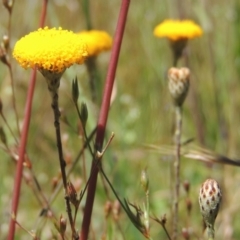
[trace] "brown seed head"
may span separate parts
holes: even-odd
[[[75,188],[71,182],[68,182],[67,185],[67,192],[70,202],[75,206],[73,207],[78,208],[79,202],[79,200],[77,198],[77,193],[75,189]]]
[[[169,78],[168,84],[169,90],[172,97],[176,106],[181,106],[183,103],[187,95],[189,87],[189,82],[190,70],[187,68],[175,68],[173,67],[169,69],[168,74],[168,80]]]

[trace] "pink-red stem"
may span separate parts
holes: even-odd
[[[117,26],[113,44],[112,52],[105,84],[103,97],[100,112],[97,126],[96,143],[96,149],[100,151],[102,147],[104,139],[105,130],[107,122],[108,114],[110,106],[110,101],[114,82],[117,65],[121,45],[124,31],[127,17],[128,9],[130,4],[130,0],[122,0],[122,4],[121,7]],[[80,234],[80,240],[87,240],[88,238],[89,229],[90,225],[93,206],[96,189],[97,179],[98,173],[98,169],[94,169],[96,168],[95,162],[93,160],[91,171],[94,171],[90,179],[88,189],[86,203],[84,210],[84,214],[83,218],[82,227]]]
[[[25,108],[25,112],[22,132],[21,133],[19,148],[18,153],[18,159],[15,177],[13,193],[12,202],[11,214],[15,216],[16,218],[19,202],[20,192],[21,188],[21,184],[23,168],[23,165],[25,153],[27,140],[31,114],[32,103],[35,85],[36,79],[36,69],[34,69],[31,75],[30,82],[28,90],[26,103]],[[13,240],[15,235],[15,220],[11,216],[10,220],[8,236],[8,240]],[[43,27],[45,22],[47,6],[48,0],[43,0],[43,4],[40,22],[40,27]]]

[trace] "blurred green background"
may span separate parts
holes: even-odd
[[[166,74],[173,62],[168,40],[153,37],[153,28],[166,18],[183,18],[192,19],[201,26],[204,32],[202,37],[190,40],[178,65],[190,67],[191,73],[191,87],[183,109],[183,141],[194,138],[194,144],[206,148],[235,159],[240,159],[240,113],[240,4],[238,0],[204,0],[192,1],[188,0],[140,1],[132,0],[130,7],[116,75],[115,96],[108,119],[106,139],[114,132],[115,136],[103,160],[104,169],[121,198],[126,198],[131,202],[141,206],[144,200],[144,193],[140,184],[140,172],[146,167],[149,175],[150,187],[150,213],[159,217],[166,214],[168,220],[166,225],[171,233],[172,168],[173,156],[167,156],[158,151],[153,151],[145,146],[151,143],[157,147],[173,144],[174,109],[168,92]],[[189,197],[181,186],[179,232],[184,228],[190,228],[191,239],[202,239],[202,221],[198,203],[198,192],[202,182],[207,178],[212,177],[219,181],[223,191],[223,203],[215,225],[216,239],[240,239],[239,203],[240,193],[240,176],[238,167],[222,165],[209,165],[194,160],[182,158],[181,173],[181,181],[190,181],[191,187]],[[41,186],[43,192],[48,198],[52,192],[52,179],[59,174],[58,160],[56,152],[52,110],[44,78],[38,73],[34,97],[27,151],[32,162],[34,172]],[[73,77],[78,76],[80,91],[80,102],[86,102],[89,110],[88,133],[92,131],[96,123],[101,100],[102,88],[98,89],[98,103],[92,103],[86,67],[82,65],[69,68],[62,77],[60,91],[60,107],[72,127],[62,122],[62,135],[65,155],[72,161],[82,147],[82,139],[75,133],[78,129],[78,118],[71,99],[71,85]],[[123,211],[117,223],[111,217],[104,219],[104,206],[107,199],[100,176],[93,213],[91,231],[89,239],[144,239],[127,218]],[[88,28],[81,1],[73,0],[53,0],[48,3],[46,26],[68,29],[76,32]],[[41,232],[41,239],[56,239],[51,236],[57,232],[51,220],[38,215],[42,208],[28,185],[23,181],[18,220],[22,226],[29,230]],[[38,28],[42,1],[15,1],[11,19],[11,49],[19,38]],[[1,143],[0,220],[0,239],[5,239],[7,235],[15,170],[15,166]],[[89,0],[92,28],[106,31],[114,37],[121,1],[116,0],[94,1]],[[23,70],[10,55],[15,85],[17,110],[21,124],[24,117],[24,109],[31,70]],[[3,103],[3,112],[17,137],[16,121],[13,112],[9,71],[1,62],[0,67],[0,96]],[[103,87],[111,52],[101,53],[97,59],[97,63]],[[7,33],[9,17],[7,10],[0,4],[0,37]],[[51,207],[58,218],[62,214],[66,216],[62,191]],[[161,226],[151,221],[151,235],[153,239],[167,239]],[[72,182],[81,181],[84,187],[82,164],[81,160],[70,178]],[[16,148],[14,140],[1,118],[0,123],[6,133],[8,143],[11,149]],[[24,230],[18,228],[15,239],[32,239]],[[188,197],[192,200],[192,213],[188,215],[185,202]],[[92,160],[86,151],[87,174]],[[78,211],[78,229],[81,227],[82,211]],[[113,202],[115,198],[109,189],[110,198]],[[106,231],[106,238],[102,237]],[[184,239],[180,234],[179,239]]]

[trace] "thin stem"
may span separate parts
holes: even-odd
[[[182,122],[182,117],[181,108],[180,106],[176,106],[175,110],[176,118],[176,128],[175,135],[176,153],[176,157],[174,165],[175,171],[175,187],[174,206],[173,233],[173,238],[171,239],[176,240],[178,237],[178,208],[179,198],[180,178],[180,167],[181,147],[181,142]]]
[[[52,99],[52,107],[54,115],[54,124],[56,136],[57,145],[58,151],[59,161],[61,172],[63,185],[65,193],[65,197],[66,209],[68,216],[72,232],[73,239],[78,239],[74,224],[74,220],[73,220],[71,207],[67,189],[67,178],[65,169],[66,165],[66,163],[63,156],[62,143],[61,138],[60,121],[59,123],[60,117],[60,112],[58,104],[58,88],[53,89],[54,88],[49,87],[48,83],[48,88],[50,92]],[[58,86],[59,88],[59,83],[60,79],[54,79],[54,82],[58,82]]]
[[[169,240],[171,240],[170,234],[168,232],[168,230],[167,230],[165,225],[162,225],[163,228]]]
[[[8,123],[8,122],[3,113],[4,112],[0,112],[0,114],[3,120],[7,127],[14,139],[16,143],[17,144],[18,144],[18,140],[13,132],[13,131]]]
[[[94,157],[94,153],[91,147],[90,142],[91,141],[88,141],[86,129],[85,124],[83,124],[83,119],[79,109],[79,107],[77,103],[78,102],[74,102],[78,115],[81,121],[83,133],[84,135],[84,139],[87,144],[88,147],[92,157],[93,155]]]
[[[15,116],[17,128],[18,133],[20,136],[19,119],[16,106],[16,99],[15,88],[14,84],[12,68],[10,63],[8,62],[7,61],[7,65],[9,72],[10,76],[10,80],[12,92],[12,101],[13,109]],[[11,36],[11,25],[12,11],[12,7],[10,12],[9,10],[8,28],[8,36],[10,42]],[[8,50],[10,49],[9,47]]]
[[[17,212],[18,208],[20,193],[22,176],[24,159],[25,151],[27,140],[28,131],[29,127],[31,114],[31,110],[33,95],[35,85],[36,75],[36,70],[33,70],[28,91],[27,100],[25,108],[25,115],[22,132],[21,134],[19,150],[18,155],[19,153],[19,159],[17,163],[16,175],[15,176],[12,201],[11,213],[17,216]],[[14,239],[15,231],[15,222],[11,217],[9,227],[8,240],[12,240]]]
[[[89,2],[91,1],[87,0],[82,0],[82,6],[83,12],[85,16],[87,28],[88,30],[92,29],[91,17],[90,15],[89,6]]]
[[[208,240],[214,240],[214,234],[215,236],[214,230],[214,229],[215,228],[211,227],[208,226],[207,228]]]
[[[146,194],[146,210],[144,212],[145,226],[147,230],[149,235],[150,235],[149,219],[149,191],[147,190],[145,194]]]
[[[87,148],[87,142],[85,142],[84,145],[75,159],[72,165],[68,171],[67,173],[67,177],[68,177],[75,167],[79,160],[82,155],[83,155],[85,148]],[[49,205],[53,204],[52,203],[56,198],[58,194],[62,188],[63,183],[61,181],[56,188],[54,192],[50,198],[48,202],[49,202]],[[88,137],[88,141],[90,141],[92,139],[96,132],[96,127]]]
[[[116,71],[123,34],[126,22],[127,16],[130,0],[122,0],[122,4],[119,16],[118,24],[116,30],[113,46],[110,62],[108,70],[103,97],[97,128],[96,145],[96,150],[101,152],[101,150],[104,138],[105,130],[107,122],[108,114],[110,106],[110,102]],[[93,206],[96,189],[97,178],[98,174],[98,170],[96,170],[92,176],[89,183],[86,202],[86,205],[84,209],[84,213],[81,232],[80,233],[80,240],[87,240],[88,238],[89,229],[90,225]],[[95,165],[95,159],[93,159],[92,164],[92,170]]]
[[[8,64],[9,74],[10,72],[10,77],[12,92],[12,102],[15,116],[17,128],[18,133],[20,136],[19,120],[19,119],[16,106],[16,100],[15,89],[14,85],[13,76],[12,69],[10,64]]]
[[[19,158],[16,171],[14,183],[13,192],[12,202],[11,213],[15,215],[17,218],[17,213],[19,202],[20,193],[22,176],[24,159],[28,133],[31,115],[31,112],[33,96],[35,86],[36,76],[36,69],[34,69],[31,76],[30,81],[27,97],[25,109],[25,115],[23,123],[23,128],[21,134],[19,150]],[[15,220],[11,217],[9,225],[8,240],[13,240],[15,235]],[[46,15],[47,4],[48,0],[44,0],[43,3],[41,15],[40,27],[43,27]]]

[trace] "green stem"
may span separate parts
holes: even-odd
[[[92,29],[91,18],[89,8],[89,2],[91,1],[87,0],[82,0],[82,4],[83,12],[85,16],[87,28],[88,30]]]
[[[215,235],[213,227],[207,227],[208,240],[214,240],[214,236],[215,238],[214,234]]]
[[[150,235],[149,229],[150,231],[149,224],[149,192],[147,189],[146,194],[146,210],[144,212],[144,216],[145,226],[147,230],[149,235]]]
[[[94,153],[91,147],[90,142],[88,139],[88,138],[85,125],[83,122],[83,119],[80,112],[79,107],[77,103],[78,102],[74,102],[77,112],[82,124],[82,127],[84,135],[84,140],[85,138],[84,142],[86,142],[92,157],[94,156]]]
[[[180,162],[181,146],[181,142],[182,122],[182,117],[181,108],[180,106],[176,106],[175,110],[176,118],[176,127],[175,136],[176,154],[176,158],[174,163],[175,173],[175,185],[174,204],[174,208],[173,231],[173,237],[172,239],[174,240],[178,239],[178,208],[179,198],[180,178]]]
[[[18,140],[13,132],[13,131],[8,123],[8,122],[3,113],[4,112],[0,112],[0,114],[3,120],[7,127],[14,139],[16,143],[17,144],[18,144]]]

